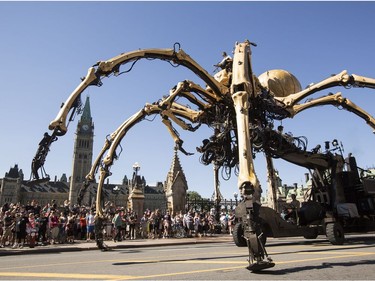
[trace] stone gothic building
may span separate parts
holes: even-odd
[[[262,205],[267,206],[276,210],[276,211],[281,212],[286,203],[291,202],[291,194],[295,194],[297,198],[301,203],[305,201],[306,197],[306,193],[310,189],[311,185],[311,179],[309,179],[308,174],[305,174],[306,178],[305,185],[298,186],[297,182],[292,185],[283,184],[283,182],[279,175],[278,171],[275,169],[275,174],[276,196],[276,206],[274,206],[273,195],[271,191],[272,187],[271,183],[269,182],[268,188],[266,193],[264,197],[262,197]]]
[[[178,157],[177,150],[175,150],[174,156],[170,170],[167,175],[167,178],[165,182],[165,192],[167,203],[167,208],[173,213],[177,213],[181,211],[185,211],[186,200],[186,196],[188,187],[186,178],[181,166],[180,161]]]
[[[0,205],[7,203],[15,203],[19,202],[25,205],[33,200],[37,201],[40,205],[44,205],[54,200],[57,204],[62,206],[68,200],[73,206],[77,200],[78,193],[84,181],[92,166],[94,133],[94,124],[91,114],[89,97],[87,96],[84,109],[76,128],[73,155],[72,174],[69,178],[64,174],[58,179],[43,183],[33,183],[24,180],[23,170],[16,165],[10,169],[0,181]],[[172,212],[184,211],[186,203],[186,193],[188,189],[187,182],[178,157],[176,149],[173,156],[171,167],[167,174],[165,182],[158,182],[155,186],[147,184],[145,178],[137,175],[135,180],[129,180],[126,175],[121,183],[113,184],[108,182],[103,185],[105,200],[113,203],[117,206],[130,207],[134,204],[134,194],[135,182],[137,185],[138,199],[142,197],[142,202],[137,202],[140,204],[142,211],[149,209],[150,210],[159,209],[163,211],[167,209]],[[90,206],[96,201],[96,194],[97,184],[93,183],[83,197],[82,204]]]

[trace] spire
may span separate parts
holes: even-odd
[[[84,104],[83,112],[81,117],[81,121],[87,121],[91,122],[92,119],[91,114],[90,103],[89,96],[87,96],[86,99],[85,106]]]
[[[177,153],[177,149],[174,149],[174,157],[173,157],[171,166],[168,176],[170,183],[173,183],[179,175],[182,179],[183,181],[187,186],[187,183],[185,175],[182,169],[182,167]]]
[[[177,152],[176,148],[174,151],[174,156],[172,160],[171,169],[171,173],[174,174],[175,174],[182,169],[181,166],[181,165]]]
[[[22,169],[20,169],[18,168],[18,164],[14,164],[16,165],[12,168],[11,167],[8,173],[5,173],[5,177],[8,178],[12,178],[14,179],[21,178],[22,181],[23,179],[23,173]]]

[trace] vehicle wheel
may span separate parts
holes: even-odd
[[[326,235],[331,244],[336,245],[341,245],[343,244],[345,239],[344,230],[341,224],[336,222],[337,223],[328,223],[326,226]]]
[[[316,228],[312,228],[310,229],[309,230],[309,231],[303,235],[305,239],[316,239],[318,235],[318,230]]]
[[[243,227],[241,222],[239,222],[235,224],[233,231],[233,239],[236,246],[241,247],[245,247],[247,246],[247,242],[245,238],[243,237],[244,233]]]

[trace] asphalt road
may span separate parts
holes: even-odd
[[[129,249],[117,249],[107,252],[102,252],[95,250],[72,252],[14,255],[0,257],[0,280],[375,280],[375,235],[348,237],[346,245],[334,246],[324,239],[320,239],[309,241],[297,238],[289,239],[268,239],[267,245],[268,253],[277,265],[260,273],[252,273],[247,270],[247,248],[238,248],[231,242],[184,245],[177,245],[154,247],[144,247]]]

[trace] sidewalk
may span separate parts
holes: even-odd
[[[152,247],[176,245],[201,244],[208,243],[233,242],[232,236],[228,234],[217,234],[211,237],[174,238],[162,239],[147,239],[125,240],[121,241],[121,242],[105,241],[105,244],[111,249],[125,249],[145,247]],[[13,249],[9,246],[0,249],[0,256],[27,254],[37,254],[48,253],[81,251],[88,250],[99,250],[96,245],[95,241],[87,242],[84,240],[78,240],[71,244],[58,244],[42,246],[38,246],[31,248],[27,245],[22,248]]]

